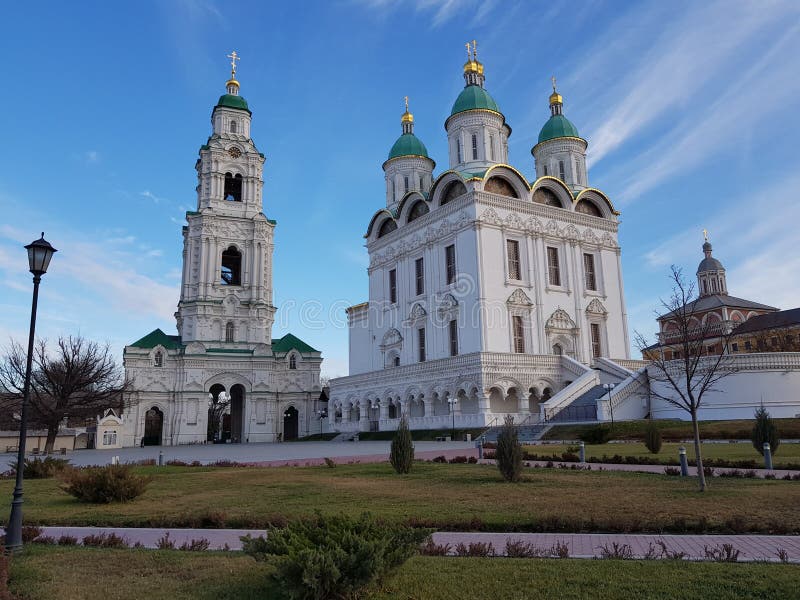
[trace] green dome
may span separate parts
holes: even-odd
[[[566,137],[580,137],[577,128],[562,114],[551,116],[542,128],[538,138],[539,143],[555,138]]]
[[[246,100],[241,96],[229,94],[224,94],[219,99],[217,107],[224,107],[250,111]]]
[[[392,147],[389,154],[388,159],[391,159],[403,156],[422,156],[428,158],[427,150],[424,144],[412,133],[403,133],[397,140]]]
[[[462,90],[454,104],[451,112],[451,116],[461,112],[476,109],[486,109],[500,113],[499,108],[494,100],[485,89],[477,85],[469,85]]]

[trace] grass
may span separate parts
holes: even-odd
[[[336,467],[276,468],[141,467],[136,470],[155,477],[145,494],[132,502],[97,506],[81,503],[60,490],[57,479],[26,481],[24,514],[27,524],[54,525],[259,527],[319,511],[356,516],[366,509],[380,517],[452,530],[599,531],[735,531],[790,532],[800,530],[800,485],[796,482],[744,479],[713,479],[706,494],[696,492],[696,480],[650,474],[546,469],[527,470],[522,483],[503,483],[494,465],[452,465],[417,462],[409,475],[397,476],[389,464],[340,465]],[[13,481],[0,481],[0,497],[10,497]]]
[[[694,459],[694,448],[692,444],[684,443],[664,443],[661,450],[658,454],[651,454],[643,443],[630,442],[585,446],[586,456],[599,458],[605,455],[610,457],[614,455],[644,457],[658,459],[665,464],[678,464],[679,457],[678,450],[681,446],[686,447],[688,459]],[[719,443],[703,444],[701,450],[704,459],[721,459],[734,461],[741,460],[754,460],[763,468],[763,457],[754,448],[751,443]],[[777,453],[773,455],[773,468],[782,468],[781,464],[800,464],[800,444],[781,444]],[[577,453],[577,444],[557,444],[525,445],[526,451],[541,455],[560,454],[569,451]]]
[[[701,439],[750,439],[754,422],[754,418],[744,420],[712,421],[700,421]],[[664,440],[679,441],[693,438],[691,421],[669,420],[655,420],[656,425],[661,429]],[[640,440],[644,438],[644,430],[648,423],[648,420],[620,421],[614,424],[614,439],[625,440],[636,439]],[[583,425],[555,425],[542,437],[546,440],[577,440],[581,434],[596,426],[594,423]],[[788,419],[774,419],[782,437],[786,439],[800,439],[800,418],[790,418]]]
[[[794,597],[800,569],[797,565],[767,564],[730,564],[660,561],[641,561],[415,557],[365,596],[371,600],[406,598],[441,600],[462,597],[473,600],[564,599],[577,600],[601,597],[607,600],[668,600],[772,599]],[[24,600],[105,598],[109,600],[229,600],[276,600],[280,597],[270,577],[272,567],[239,553],[192,553],[173,551],[119,550],[29,546],[23,555],[14,557],[11,570],[11,590]]]
[[[456,428],[455,430],[449,429],[419,430],[412,430],[411,432],[413,441],[435,441],[440,437],[450,437],[455,434],[454,440],[461,441],[465,439],[465,434],[471,434],[473,441],[486,429],[484,428],[460,429]],[[378,432],[359,432],[359,439],[363,441],[381,441],[392,440],[397,432],[394,431],[382,431]]]

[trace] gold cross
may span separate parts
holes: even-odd
[[[702,231],[702,232],[704,236],[704,239],[707,243],[708,241],[708,230],[704,228]]]
[[[556,77],[554,76],[551,77],[552,85],[554,93],[556,92]]]
[[[404,96],[405,106],[405,111],[408,112],[408,96]]]
[[[472,40],[472,48],[473,56],[474,60],[477,60],[477,45],[476,40]]]
[[[236,73],[236,61],[241,59],[235,50],[230,54],[226,56],[231,59],[231,65],[232,69],[231,73],[233,79]]]
[[[471,50],[470,43],[468,42],[465,44],[466,48],[468,57],[468,61],[472,60],[471,59]]]

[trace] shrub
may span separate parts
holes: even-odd
[[[38,479],[51,478],[65,470],[69,465],[69,461],[65,459],[60,459],[48,456],[43,458],[35,457],[25,459],[23,463],[24,479]],[[12,472],[16,472],[16,462],[10,464],[12,468]]]
[[[198,552],[207,551],[210,546],[210,542],[205,538],[198,539],[193,539],[189,542],[185,542],[178,548],[182,551],[187,551]]]
[[[156,547],[161,550],[175,550],[175,545],[174,541],[170,539],[170,533],[168,532],[158,539]]]
[[[84,537],[82,541],[84,546],[92,546],[104,548],[126,548],[128,545],[125,539],[113,533],[109,534],[103,533],[98,534],[91,534]]]
[[[759,453],[763,455],[763,444],[767,441],[770,445],[771,453],[775,455],[780,444],[780,436],[777,427],[771,418],[767,410],[762,406],[755,411],[755,424],[752,431],[752,441],[755,448]]]
[[[650,420],[644,433],[644,443],[650,453],[657,454],[660,452],[662,445],[662,436],[661,431],[655,423],[651,420]]]
[[[108,503],[116,501],[123,502],[134,499],[143,493],[152,478],[135,474],[129,465],[109,465],[104,467],[81,469],[72,469],[65,472],[63,489],[68,493],[81,501],[95,503]]]
[[[244,552],[259,560],[270,560],[276,567],[273,577],[290,598],[298,600],[315,600],[352,597],[369,584],[398,567],[419,550],[419,545],[430,536],[430,530],[417,530],[403,525],[383,523],[366,514],[357,519],[343,516],[325,516],[318,514],[314,517],[291,522],[285,529],[271,528],[266,537],[253,538],[246,536],[242,538]]]
[[[516,482],[520,480],[522,474],[523,464],[523,454],[522,447],[519,442],[517,426],[514,424],[513,417],[509,415],[506,418],[497,439],[497,448],[495,454],[498,467],[504,479],[510,482]]]
[[[496,556],[496,553],[492,543],[473,542],[466,545],[460,542],[455,546],[455,555],[463,557],[492,557]]]
[[[627,544],[620,544],[614,541],[611,546],[603,545],[600,548],[600,556],[604,559],[608,559],[629,560],[634,558],[633,552],[631,546]]]
[[[705,557],[715,562],[737,562],[740,552],[739,550],[729,543],[724,543],[715,547],[704,546]]]
[[[9,570],[10,556],[6,554],[5,548],[0,545],[0,600],[13,600],[14,597],[11,594],[8,588]]]
[[[672,476],[676,476],[680,475],[680,468],[678,467],[665,467],[664,470],[664,474]]]
[[[78,540],[77,537],[66,535],[61,535],[57,541],[58,545],[65,546],[72,546],[77,545]]]
[[[605,444],[611,439],[613,431],[610,426],[601,424],[588,429],[578,437],[587,444]]]
[[[419,552],[421,555],[430,556],[447,556],[451,549],[450,544],[437,544],[433,542],[432,538],[428,537],[427,542],[420,547]]]
[[[328,457],[324,458],[325,465],[329,468],[335,468],[336,466],[336,462],[332,459]]]
[[[468,464],[477,464],[478,460],[477,457],[472,456],[468,458]]]
[[[468,460],[466,456],[457,456],[449,460],[450,465],[451,464],[465,464],[469,461]]]
[[[447,458],[443,455],[439,455],[441,456],[434,457],[431,462],[437,463],[441,463],[443,464],[448,462]]]
[[[32,542],[37,538],[42,535],[43,532],[41,528],[37,526],[23,526],[21,532],[21,536],[23,544],[26,544]]]
[[[398,474],[406,474],[410,471],[413,461],[414,455],[414,451],[411,434],[408,425],[407,417],[403,416],[391,444],[390,457],[390,461],[393,467]]]
[[[519,540],[508,539],[506,542],[505,551],[505,556],[511,558],[533,558],[542,557],[545,553],[538,548],[535,544]]]

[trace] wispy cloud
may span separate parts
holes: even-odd
[[[100,153],[96,150],[89,150],[84,153],[84,159],[86,163],[91,164],[99,162],[100,158]]]
[[[465,15],[472,15],[471,24],[477,25],[483,22],[495,8],[498,0],[355,0],[357,4],[367,7],[379,16],[385,18],[393,14],[410,9],[429,17],[432,28],[438,28],[456,18]]]
[[[784,60],[795,53],[789,52],[781,57],[763,54],[763,46],[773,34],[773,29],[796,22],[799,13],[797,4],[775,1],[765,5],[743,2],[688,3],[682,10],[664,14],[663,7],[655,3],[648,14],[635,13],[615,23],[612,30],[619,34],[619,39],[599,38],[595,47],[587,53],[591,58],[576,72],[579,77],[588,76],[587,69],[601,67],[610,69],[609,60],[612,56],[627,61],[626,74],[604,85],[605,96],[598,102],[610,107],[597,125],[589,128],[592,142],[589,159],[593,165],[627,142],[651,130],[656,124],[671,129],[664,121],[676,111],[690,110],[692,120],[697,121],[698,101],[709,98],[704,93],[708,86],[725,89],[726,79],[730,82],[725,100],[716,102],[713,110],[703,107],[704,118],[719,112],[718,121],[723,122],[738,117],[749,100],[731,103],[742,90],[745,78],[753,77],[751,66],[757,63],[765,70],[781,71],[786,81],[778,88],[789,92],[794,83],[785,78]],[[772,104],[772,99],[763,95],[768,88],[763,80],[756,88],[762,94],[762,100]],[[788,39],[781,39],[775,45],[791,43],[797,32],[791,30]],[[647,26],[632,27],[631,19],[651,24]]]

